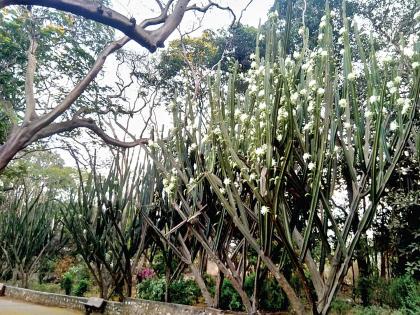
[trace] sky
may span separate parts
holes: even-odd
[[[138,22],[151,17],[159,15],[160,11],[154,0],[111,0],[113,9],[129,17],[135,17]],[[201,23],[202,27],[190,35],[197,36],[203,31],[207,29],[215,30],[228,27],[231,23],[233,17],[228,11],[224,11],[213,7],[205,14]],[[244,13],[242,17],[241,22],[248,25],[258,27],[259,23],[264,23],[267,19],[267,13],[275,0],[253,0]],[[186,13],[181,24],[181,32],[189,32],[197,23],[204,14],[199,13],[195,14],[190,11]],[[224,6],[229,6],[233,11],[238,18],[243,10],[251,0],[216,0],[217,3]],[[201,0],[193,0],[189,2],[192,5],[204,6],[209,1]],[[179,33],[176,31],[169,37],[169,41],[179,37]],[[134,49],[137,44],[133,43],[128,43],[128,49]]]
[[[159,14],[159,9],[154,0],[112,0],[112,7],[126,16],[135,17],[137,21]],[[267,18],[267,12],[274,2],[274,0],[253,0],[243,15],[242,21],[246,24],[254,26],[258,26],[260,19],[263,23]],[[206,15],[204,22],[205,28],[210,28],[215,29],[229,25],[231,21],[231,17],[229,13],[213,8]],[[250,0],[216,0],[217,3],[224,6],[228,6],[239,16],[241,11],[247,4]],[[195,20],[194,14],[188,13],[185,17],[183,23],[184,27],[193,20]],[[204,5],[208,2],[204,0],[191,0],[190,4]]]
[[[196,15],[190,12],[186,13],[180,27],[180,32],[189,32],[193,26],[197,26],[197,22],[202,16],[201,26],[198,30],[190,34],[192,36],[199,36],[204,30],[209,29],[215,30],[228,27],[232,22],[232,15],[228,12],[213,8],[204,15],[200,14]],[[120,13],[130,17],[135,17],[138,22],[151,17],[158,15],[160,11],[154,0],[111,0],[112,8]],[[243,13],[241,21],[244,24],[256,27],[267,20],[267,13],[275,0],[253,0]],[[235,13],[238,18],[242,11],[249,2],[249,0],[217,0],[216,2],[224,6],[229,6]],[[105,63],[103,80],[109,83],[116,81],[115,70],[116,61],[111,55]],[[158,114],[160,123],[167,125],[171,122],[169,113],[163,112],[161,108]],[[147,51],[134,42],[130,42],[123,48],[142,53]],[[60,151],[67,165],[74,166],[73,160],[66,151]],[[139,125],[143,126],[142,122],[131,121],[129,130],[135,134],[138,129]],[[137,93],[137,89],[128,90],[126,96],[133,99]],[[191,4],[204,5],[208,2],[204,0],[191,0]],[[166,43],[180,36],[176,30],[166,42]],[[109,154],[105,147],[100,154],[104,158]],[[117,127],[117,133],[120,139],[123,137],[123,131],[119,132]],[[117,38],[123,37],[121,33],[116,35]],[[106,133],[111,134],[108,129]],[[89,141],[89,138],[84,139]],[[125,124],[122,120],[121,123]]]

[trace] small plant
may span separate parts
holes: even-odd
[[[139,270],[136,275],[138,283],[142,282],[144,280],[155,277],[156,275],[156,274],[152,268],[144,268],[140,270]]]
[[[343,315],[348,314],[350,310],[352,307],[352,305],[346,301],[339,299],[335,299],[331,306],[331,313],[334,314],[339,315]]]
[[[415,280],[409,275],[403,275],[405,276],[395,278],[390,281],[388,288],[388,299],[387,303],[390,307],[398,309],[405,309],[408,314],[420,314],[420,284],[415,282]]]
[[[223,309],[227,309],[236,311],[243,310],[243,304],[240,297],[238,293],[234,288],[230,281],[226,279],[225,278],[222,287],[221,300],[220,307]]]
[[[390,309],[386,307],[382,307],[374,305],[370,305],[372,306],[364,307],[357,307],[354,312],[355,315],[401,315],[401,312],[393,310]]]
[[[195,281],[192,279],[179,279],[170,284],[170,294],[171,302],[181,304],[189,305],[193,305],[197,303],[198,299],[201,295],[201,292]]]
[[[170,302],[175,303],[189,305],[194,305],[198,300],[201,295],[200,290],[194,280],[190,279],[178,279],[170,284],[169,290]],[[142,299],[157,301],[164,301],[165,295],[165,279],[161,277],[152,277],[144,280],[138,284],[137,289],[137,296]]]
[[[88,280],[86,279],[81,279],[76,286],[74,291],[74,295],[79,297],[84,296],[84,295],[89,289],[90,284]]]
[[[68,272],[66,272],[63,276],[61,280],[61,288],[64,289],[66,295],[70,295],[72,291],[73,283],[74,279],[72,273]]]
[[[158,301],[164,301],[165,291],[165,279],[163,278],[158,278],[154,277],[156,278],[150,278],[145,280],[138,284],[137,289],[137,294],[138,298],[149,300]]]

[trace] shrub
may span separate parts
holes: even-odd
[[[190,279],[178,279],[170,284],[169,290],[170,302],[175,303],[189,305],[195,304],[200,296],[201,296],[201,292],[194,280]],[[165,295],[165,279],[161,277],[154,277],[152,278],[146,279],[139,283],[137,287],[137,297],[144,299],[158,301],[164,301]]]
[[[352,305],[346,301],[339,299],[335,299],[331,305],[331,312],[332,314],[343,315],[348,314],[348,313],[352,307]]]
[[[149,268],[144,268],[140,270],[139,270],[136,275],[138,283],[139,283],[146,279],[153,278],[156,274],[153,269]]]
[[[363,305],[365,306],[372,304],[386,305],[394,309],[399,309],[406,314],[420,314],[420,284],[408,274],[403,276],[394,278],[389,281],[377,277],[361,278],[359,280],[356,289],[356,296],[362,299]]]
[[[163,278],[153,277],[155,278],[151,278],[143,280],[142,282],[137,285],[137,296],[142,299],[157,301],[164,301],[165,291],[165,279]]]
[[[53,293],[62,293],[61,289],[62,290],[63,289],[60,284],[54,283],[34,283],[29,287],[33,290],[44,292]]]
[[[90,284],[88,280],[86,279],[81,279],[76,286],[74,290],[74,295],[79,297],[84,296],[84,295],[89,289]]]
[[[287,309],[287,302],[283,292],[275,279],[269,277],[264,280],[260,293],[259,308],[268,311]],[[220,308],[238,311],[244,309],[241,298],[237,292],[233,287],[229,280],[225,279],[222,286],[221,303]],[[244,286],[246,293],[250,298],[253,294],[253,290],[255,278],[255,274],[252,274],[246,277]]]
[[[406,313],[411,314],[420,314],[420,287],[419,283],[414,280],[410,275],[404,275],[404,276],[395,278],[391,280],[388,286],[388,299],[387,304],[393,308],[403,309]]]
[[[56,262],[54,270],[54,272],[58,278],[62,278],[62,277],[71,267],[75,262],[75,258],[70,256],[64,256]]]
[[[73,274],[69,272],[65,272],[67,273],[64,273],[63,277],[62,277],[60,285],[62,289],[64,289],[66,295],[70,295],[72,290],[74,278],[73,280]]]
[[[170,286],[170,294],[171,302],[176,303],[188,305],[192,305],[196,304],[198,299],[201,295],[201,291],[195,281],[196,280],[191,279],[183,280],[185,279],[180,279],[173,282]]]
[[[240,297],[236,290],[234,288],[230,281],[226,279],[224,279],[222,286],[220,301],[220,306],[222,309],[226,309],[238,311],[243,309],[243,305]]]
[[[355,308],[354,315],[400,315],[402,314],[398,311],[392,310],[388,308],[374,305],[370,305],[372,306],[364,307],[359,307]]]
[[[287,308],[288,303],[286,298],[277,281],[273,278],[268,278],[270,279],[266,279],[262,287],[262,291],[260,295],[261,300],[260,301],[260,307],[265,310],[282,310]]]

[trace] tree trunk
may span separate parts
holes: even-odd
[[[214,304],[216,308],[220,308],[221,306],[221,300],[222,288],[224,280],[224,274],[219,269],[216,281],[215,290]]]
[[[386,278],[385,261],[385,255],[384,251],[381,251],[380,256],[381,261],[380,270],[380,275],[382,278]]]
[[[170,268],[167,266],[166,265],[165,272],[165,293],[164,300],[165,302],[169,302],[170,300],[170,296],[169,291],[171,275],[170,272]]]
[[[199,270],[194,264],[193,261],[190,266],[190,268],[193,274],[197,284],[198,285],[205,300],[207,305],[210,307],[214,307],[214,301],[210,293],[207,288],[203,278]]]

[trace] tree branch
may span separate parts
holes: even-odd
[[[134,18],[128,18],[118,12],[93,1],[77,0],[0,0],[0,9],[7,6],[14,5],[35,5],[53,8],[71,13],[112,27],[124,33],[124,34],[152,52],[153,52],[159,47],[163,47],[164,42],[180,23],[186,10],[190,0],[178,0],[171,14],[168,15],[169,6],[175,0],[170,0],[162,14],[158,17],[142,23],[141,25],[137,25]],[[156,25],[163,24],[159,29],[149,31],[144,28],[150,25]]]
[[[35,38],[31,36],[30,40],[30,44],[27,53],[28,62],[25,80],[25,89],[26,105],[26,109],[24,119],[24,123],[28,123],[31,120],[36,117],[35,109],[36,103],[34,95],[34,76],[37,62],[35,53],[37,48],[37,42]]]
[[[138,139],[134,141],[130,142],[126,142],[113,138],[109,136],[91,119],[74,119],[67,121],[58,123],[54,123],[49,125],[38,132],[30,139],[28,144],[32,143],[38,140],[52,136],[52,135],[64,132],[71,131],[77,128],[88,128],[101,138],[107,144],[124,148],[130,148],[142,144],[148,144],[148,139],[144,138]]]
[[[161,14],[158,16],[154,18],[146,19],[139,25],[144,28],[145,28],[152,25],[157,25],[163,23],[167,17],[170,6],[173,2],[175,0],[170,0],[164,8],[162,4],[159,0],[156,0],[161,10]]]
[[[103,50],[98,57],[96,61],[90,70],[86,75],[76,86],[65,98],[61,103],[45,116],[38,120],[36,127],[38,130],[46,126],[52,122],[69,108],[85,90],[90,83],[94,80],[99,72],[102,68],[108,56],[125,45],[131,38],[124,37],[119,40],[112,43]]]
[[[186,11],[196,11],[204,13],[208,11],[211,7],[215,7],[221,10],[229,11],[232,14],[233,18],[231,25],[232,27],[235,23],[236,19],[236,15],[232,9],[228,6],[224,7],[219,4],[212,1],[209,1],[209,2],[206,6],[200,7],[195,4],[187,8]]]

